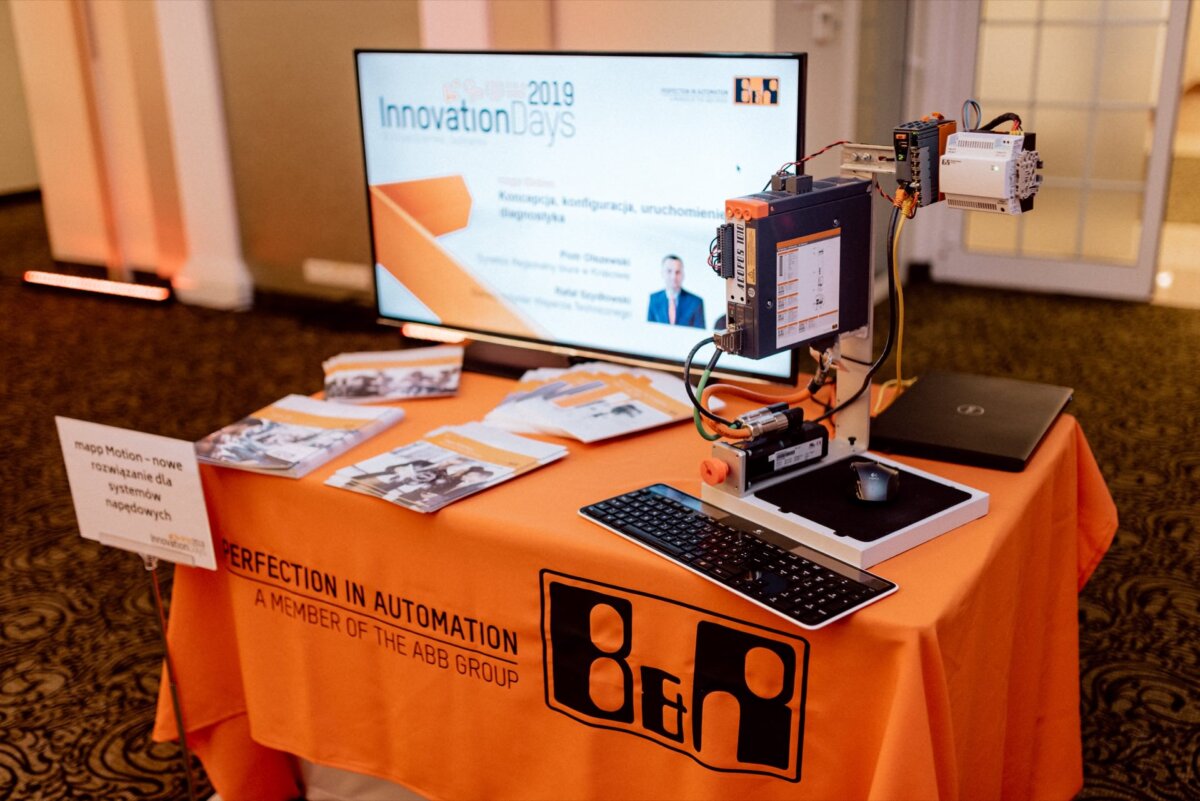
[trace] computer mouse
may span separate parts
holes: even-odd
[[[871,461],[853,461],[850,466],[854,479],[854,496],[857,500],[867,503],[885,503],[894,499],[898,491],[900,472],[892,467]]]

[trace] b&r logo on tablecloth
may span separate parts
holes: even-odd
[[[800,780],[808,654],[808,642],[797,636],[719,615],[658,596],[545,570],[541,572],[545,689],[547,706],[585,724],[634,734],[681,753],[712,770],[765,774],[793,781]]]

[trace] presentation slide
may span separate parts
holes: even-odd
[[[359,53],[359,85],[381,315],[679,361],[707,333],[723,323],[725,284],[706,263],[726,199],[760,191],[771,173],[796,156],[799,63],[789,59],[401,53]],[[789,356],[781,354],[759,362],[725,356],[722,367],[786,377]]]

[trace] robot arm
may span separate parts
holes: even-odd
[[[869,438],[869,388],[871,379],[887,359],[898,336],[902,306],[898,302],[897,250],[902,225],[922,207],[945,200],[950,207],[1016,215],[1030,210],[1041,181],[1034,134],[1023,131],[1017,114],[1004,114],[984,126],[960,132],[956,123],[935,114],[895,127],[891,147],[843,143],[841,176],[818,180],[802,174],[802,162],[786,165],[772,176],[766,191],[726,201],[726,222],[718,228],[710,252],[709,266],[725,281],[727,325],[710,339],[716,349],[701,380],[699,398],[691,390],[700,434],[714,442],[713,456],[701,470],[707,482],[739,496],[781,480],[815,461],[867,449]],[[817,361],[812,382],[800,391],[774,396],[738,388],[727,389],[768,404],[731,421],[710,413],[703,401],[718,388],[704,388],[721,352],[757,359],[804,346]],[[880,355],[872,357],[871,207],[875,189],[892,203],[887,245],[890,313],[888,338]],[[836,399],[825,413],[809,421],[797,405],[823,388],[830,373],[836,373]],[[684,365],[688,375],[697,352],[710,340],[698,342]],[[895,196],[887,197],[878,181],[895,180]],[[996,126],[1012,121],[1011,131],[997,133]]]

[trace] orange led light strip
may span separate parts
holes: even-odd
[[[165,301],[171,296],[168,288],[101,279],[97,279],[39,271],[25,271],[23,278],[28,283],[155,301]]]
[[[459,333],[428,325],[417,323],[404,323],[401,327],[401,332],[404,336],[416,339],[422,339],[455,344],[467,342],[467,337]]]

